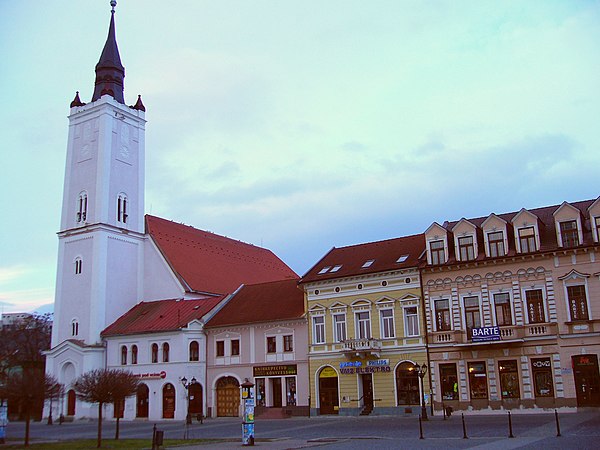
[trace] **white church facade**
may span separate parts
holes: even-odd
[[[96,68],[95,87],[91,102],[84,104],[77,93],[71,105],[58,255],[54,322],[51,347],[46,353],[46,371],[65,385],[67,393],[63,401],[53,405],[53,415],[77,418],[97,416],[97,407],[78,400],[72,388],[73,381],[85,372],[101,368],[125,368],[140,376],[142,384],[138,395],[127,400],[122,412],[124,418],[185,419],[189,398],[191,411],[206,415],[206,339],[203,327],[212,314],[242,285],[298,278],[296,274],[271,251],[164,219],[144,214],[145,109],[140,96],[132,107],[124,102],[124,71],[117,47],[113,4],[107,40]],[[187,388],[180,382],[183,378],[195,381]]]

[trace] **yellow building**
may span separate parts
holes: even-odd
[[[305,293],[306,309],[309,322],[309,343],[310,405],[312,414],[338,414],[343,415],[376,414],[419,414],[429,407],[430,388],[425,337],[425,328],[423,323],[421,287],[418,266],[419,257],[425,245],[423,234],[388,240],[332,249],[299,282]]]

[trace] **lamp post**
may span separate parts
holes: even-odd
[[[428,420],[425,402],[424,382],[424,378],[427,371],[427,366],[424,362],[422,366],[417,363],[415,369],[420,380],[421,400],[421,416],[422,420]]]
[[[192,420],[191,421],[191,416],[189,411],[190,405],[190,390],[189,392],[190,386],[191,386],[197,383],[197,381],[194,376],[189,382],[185,376],[179,380],[181,381],[181,382],[183,386],[186,390],[187,408],[186,419],[186,432],[187,430],[187,426],[191,424]],[[187,431],[186,434],[187,436]]]

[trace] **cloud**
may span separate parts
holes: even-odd
[[[7,284],[15,281],[25,276],[27,272],[23,266],[12,266],[8,267],[0,267],[0,284]]]

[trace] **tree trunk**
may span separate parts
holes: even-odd
[[[119,428],[121,412],[121,400],[117,400],[116,402],[115,400],[114,406],[116,409],[116,425],[115,436],[115,440],[119,440]]]
[[[103,403],[99,401],[98,423],[97,438],[97,448],[101,448],[102,432],[102,415]]]
[[[24,445],[25,447],[29,447],[30,424],[30,406],[28,405],[26,406],[25,419],[25,440]]]

